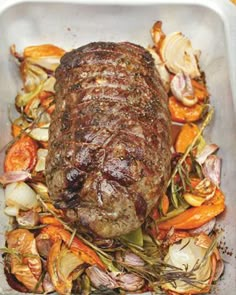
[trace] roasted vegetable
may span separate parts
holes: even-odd
[[[180,32],[175,32],[166,36],[162,42],[161,42],[159,51],[162,59],[166,65],[169,71],[177,75],[179,72],[183,72],[187,74],[192,78],[200,77],[200,72],[198,66],[198,60],[199,52],[194,51],[191,44],[190,40],[186,37]]]
[[[218,189],[217,188],[214,197],[205,203],[205,204],[198,207],[188,209],[182,213],[175,217],[166,221],[160,223],[158,226],[161,229],[169,230],[172,226],[176,229],[191,229],[198,228],[212,219],[216,216],[223,212],[225,208],[224,197],[223,193]]]
[[[193,124],[187,124],[183,125],[175,143],[175,149],[177,153],[184,153],[189,145],[190,145],[197,134],[198,134],[199,130],[199,129],[196,124],[191,123]]]
[[[81,241],[76,237],[74,237],[69,248],[74,253],[75,253],[80,256],[83,261],[91,265],[96,264],[102,268],[104,269],[104,265],[100,259],[94,251],[87,246]],[[45,227],[40,231],[44,234],[47,234],[49,237],[53,242],[53,243],[59,240],[60,240],[64,241],[68,246],[71,239],[71,234],[63,228],[51,225],[49,225]]]
[[[84,263],[80,258],[80,257],[71,251],[63,244],[61,240],[57,240],[52,246],[49,252],[47,262],[47,268],[52,282],[58,294],[65,295],[70,295],[71,293],[72,285],[73,273],[78,267]]]
[[[37,155],[37,145],[35,141],[29,137],[27,136],[23,136],[15,142],[8,150],[5,158],[4,167],[5,172],[12,171],[32,171],[36,163]]]
[[[39,66],[46,69],[46,70],[55,71],[55,70],[59,64],[61,56],[66,52],[62,49],[58,47],[51,44],[42,44],[44,45],[31,46],[27,47],[24,49],[24,53],[23,55],[25,59],[32,64]]]
[[[23,182],[13,182],[15,183],[8,184],[6,187],[5,192],[5,196],[6,204],[8,207],[12,207],[16,208],[17,213],[20,209],[24,210],[28,210],[37,207],[38,205],[36,194],[32,189],[32,188],[25,183]]]
[[[202,104],[197,103],[193,106],[189,107],[185,106],[180,102],[173,96],[172,95],[169,99],[169,108],[171,115],[172,120],[175,122],[183,122],[181,123],[190,122],[195,122],[199,120],[200,119],[204,108]]]
[[[206,235],[202,234],[202,235],[195,237],[189,237],[182,239],[180,243],[177,243],[170,246],[168,253],[165,258],[165,262],[169,265],[175,266],[182,270],[195,276],[195,283],[193,284],[190,279],[185,281],[176,280],[174,285],[167,283],[162,285],[162,288],[166,290],[175,292],[177,294],[196,294],[208,292],[210,289],[210,285],[215,275],[216,265],[216,257],[213,251],[210,250],[212,243],[211,239]]]
[[[38,284],[42,271],[42,265],[41,260],[37,251],[35,242],[34,235],[25,229],[18,229],[12,231],[8,233],[6,238],[9,251],[11,271],[12,274],[14,274],[18,281],[25,285],[29,291],[39,293],[43,291],[41,283]]]
[[[194,105],[198,102],[198,98],[195,95],[193,87],[191,81],[190,77],[188,75],[181,72],[181,73],[176,74],[171,81],[170,85],[172,94],[174,95],[176,99],[180,101],[184,105],[189,107]]]

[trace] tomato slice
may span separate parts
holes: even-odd
[[[36,163],[37,159],[37,145],[35,141],[31,138],[27,136],[23,136],[13,144],[8,151],[6,157],[5,156],[4,170],[5,172],[12,171],[23,171],[27,170],[28,171],[32,171]]]

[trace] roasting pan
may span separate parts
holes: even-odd
[[[29,45],[44,43],[52,43],[69,50],[92,41],[130,41],[146,46],[151,43],[150,29],[155,20],[163,20],[164,32],[180,31],[190,38],[195,48],[199,48],[202,52],[200,60],[201,68],[205,71],[208,85],[211,95],[211,101],[215,108],[215,118],[206,132],[206,136],[209,142],[217,143],[220,147],[219,155],[223,158],[222,177],[222,188],[226,195],[227,210],[219,219],[218,228],[224,231],[220,238],[221,253],[226,263],[225,274],[213,289],[211,295],[236,295],[236,167],[236,114],[236,7],[228,0],[202,0],[198,1],[190,0],[169,0],[165,1],[143,0],[120,0],[82,1],[76,0],[40,1],[0,0],[0,26],[1,30],[0,53],[0,150],[10,139],[10,124],[8,120],[8,105],[14,103],[14,98],[21,85],[17,68],[9,52],[10,45],[15,44],[18,51]],[[4,247],[4,233],[7,228],[8,218],[3,214],[4,202],[4,195],[0,190],[0,247]],[[10,289],[6,282],[2,264],[0,264],[0,294],[9,295],[23,294]],[[0,155],[0,167],[2,173],[3,151]]]

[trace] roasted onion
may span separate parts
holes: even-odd
[[[201,76],[198,66],[198,54],[193,49],[190,40],[186,37],[180,32],[175,32],[166,36],[161,43],[160,48],[160,54],[163,61],[167,67],[169,71],[175,74],[182,72],[190,76],[190,78],[196,78]]]
[[[178,268],[187,273],[192,271],[195,277],[193,284],[186,281],[176,279],[174,284],[168,282],[162,285],[163,289],[174,292],[182,294],[196,294],[201,293],[209,288],[209,284],[212,278],[213,273],[211,255],[206,256],[207,248],[198,243],[196,237],[183,238],[180,243],[177,243],[170,246],[168,253],[165,258],[165,262],[170,265]]]

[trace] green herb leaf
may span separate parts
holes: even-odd
[[[133,231],[128,234],[121,236],[121,238],[128,242],[138,246],[143,247],[143,235],[141,227],[139,228],[134,231]]]
[[[109,259],[103,256],[102,254],[98,253],[97,253],[100,258],[105,265],[106,265],[109,270],[109,271],[114,272],[119,272],[119,271],[114,265],[112,261],[112,260]]]

